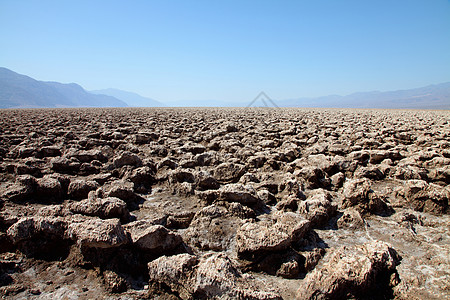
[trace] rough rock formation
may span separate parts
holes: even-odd
[[[449,208],[450,124],[448,111],[265,109],[161,109],[98,109],[3,110],[0,116],[0,298],[11,299],[360,299],[448,299],[450,276],[450,225]]]

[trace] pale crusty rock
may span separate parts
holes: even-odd
[[[438,185],[421,180],[407,180],[404,189],[398,193],[404,197],[415,210],[436,213],[445,213],[448,209],[448,202],[450,198],[450,189],[447,187],[442,187]]]
[[[134,189],[138,191],[139,192],[146,192],[150,190],[151,186],[154,182],[154,170],[147,166],[143,166],[135,169],[130,172],[124,176],[124,179],[128,180],[134,183]]]
[[[18,175],[14,183],[11,183],[1,189],[0,194],[0,198],[11,201],[22,201],[27,200],[32,197],[34,192],[35,192],[36,178],[30,175]]]
[[[140,221],[135,221],[137,222],[132,222],[123,226],[125,231],[129,233],[131,238],[131,242],[138,247],[145,250],[152,251],[156,253],[162,253],[170,251],[174,249],[181,244],[182,240],[181,236],[176,233],[170,231],[162,225],[152,225],[148,223]]]
[[[7,233],[14,243],[19,242],[23,240],[31,240],[37,237],[37,236],[50,238],[48,237],[63,239],[65,235],[65,231],[67,227],[67,219],[60,217],[25,217],[18,220],[18,221],[8,228]]]
[[[429,172],[428,177],[429,178],[433,181],[436,182],[442,182],[448,185],[450,184],[450,165],[447,165],[442,167],[434,169],[433,169]]]
[[[69,206],[69,210],[75,213],[91,216],[97,216],[103,219],[114,218],[119,218],[123,220],[127,220],[129,216],[129,213],[126,202],[118,198],[114,197],[109,197],[105,198],[86,199],[78,202],[71,203]]]
[[[90,191],[96,190],[99,186],[97,182],[95,181],[79,179],[76,179],[71,181],[68,187],[68,191],[69,197],[70,197],[74,199],[80,199],[87,198],[88,195]]]
[[[80,150],[71,152],[66,154],[67,157],[71,158],[75,158],[81,162],[91,162],[94,160],[103,161],[103,162],[107,160],[107,159],[101,150],[93,149],[91,150]]]
[[[245,205],[249,205],[257,203],[259,199],[254,188],[249,185],[244,185],[236,183],[237,184],[227,184],[221,187],[218,191],[220,199],[231,202],[238,202]]]
[[[123,292],[127,290],[126,282],[124,279],[114,272],[107,270],[103,272],[103,280],[107,290],[113,293],[119,293]]]
[[[201,190],[218,189],[220,186],[216,179],[208,172],[206,171],[200,171],[195,173],[196,180],[196,184],[197,188],[201,189]]]
[[[169,287],[172,293],[177,293],[181,299],[249,299],[260,300],[281,299],[281,296],[275,291],[266,289],[264,290],[254,282],[247,279],[234,267],[230,259],[224,253],[207,253],[200,257],[187,254],[181,254],[169,257],[163,256],[149,263],[148,265],[150,281],[150,285],[154,285],[163,284]]]
[[[60,200],[60,199],[63,195],[63,190],[60,182],[55,178],[51,177],[47,175],[42,178],[40,178],[36,179],[36,196],[41,199],[44,198],[47,200]]]
[[[449,111],[436,111],[291,109],[193,109],[102,109],[29,110],[4,110],[0,115],[0,249],[27,259],[18,259],[14,270],[9,270],[10,262],[2,260],[6,252],[0,253],[0,283],[2,291],[13,290],[6,298],[61,298],[68,297],[96,299],[112,297],[108,292],[120,291],[125,279],[129,290],[115,298],[151,298],[145,285],[147,263],[160,255],[171,255],[185,251],[197,254],[193,269],[195,280],[199,263],[208,248],[227,253],[245,280],[264,283],[251,289],[265,292],[272,286],[279,286],[282,299],[293,299],[305,276],[315,268],[320,269],[340,246],[362,244],[369,239],[390,242],[404,258],[398,269],[400,283],[387,298],[448,299],[448,280],[449,210],[444,208],[450,168]],[[164,225],[169,233],[181,235],[185,241],[172,250],[146,250],[131,242],[131,232],[124,230],[130,242],[107,249],[80,248],[75,235],[71,240],[67,234],[69,224],[88,222],[91,214],[104,218],[114,217],[113,208],[124,208],[123,201],[132,212],[129,219],[121,218],[121,222],[143,222],[142,234],[147,237],[164,236],[165,230],[151,225]],[[276,251],[264,250],[238,255],[235,235],[241,226],[252,221],[262,227],[254,230],[287,239],[272,244]],[[308,231],[303,238],[289,240],[290,230],[274,226],[280,222],[274,215],[277,210],[299,214],[321,229]],[[67,193],[70,180],[95,180],[99,186],[86,197],[75,199]],[[182,292],[172,291],[162,279],[155,299],[179,299]],[[233,194],[220,194],[232,182],[250,186],[248,200],[257,202],[248,204],[238,195],[246,189],[232,188]],[[213,296],[191,290],[186,298],[245,298],[238,295]],[[331,218],[328,210],[335,202],[340,204],[338,215]],[[325,199],[316,196],[319,187],[327,190],[333,198]],[[50,220],[58,217],[66,223],[66,230]],[[361,180],[362,184],[343,187],[344,181]],[[382,298],[372,292],[352,298]],[[170,176],[172,170],[182,170],[174,182]],[[395,214],[383,213],[389,204],[395,208]],[[109,196],[119,197],[110,210]],[[236,123],[239,128],[225,129],[228,122]],[[240,176],[240,169],[230,166],[243,166],[247,174]],[[128,151],[132,157],[129,161],[123,151]],[[187,287],[196,286],[192,278]],[[20,237],[15,243],[11,236]],[[78,209],[68,210],[71,204]],[[193,218],[201,210],[204,214]],[[51,225],[61,229],[52,231]],[[420,180],[413,184],[408,179]],[[32,221],[19,220],[32,217]],[[22,287],[14,292],[15,285]]]
[[[206,207],[199,211],[194,217],[190,225],[183,234],[184,239],[188,245],[196,247],[203,250],[207,250],[222,251],[228,249],[233,238],[241,222],[239,218],[241,216],[247,215],[243,206],[238,203],[234,203],[228,208],[214,204]],[[242,208],[235,207],[239,204]]]
[[[110,182],[101,187],[101,192],[98,192],[105,197],[115,197],[124,200],[127,204],[132,203],[136,200],[137,196],[134,191],[134,185],[132,182],[125,180],[117,180]]]
[[[311,225],[319,227],[326,224],[331,217],[335,215],[336,211],[336,205],[329,200],[325,194],[317,194],[310,197],[303,201],[298,201],[298,208],[297,212],[304,216],[307,219],[311,221]]]
[[[361,178],[359,179],[354,179],[348,180],[344,183],[342,199],[340,207],[343,209],[353,207],[360,211],[362,213],[372,213],[376,214],[385,215],[392,213],[392,208],[388,204],[383,197],[373,191],[371,187],[371,182],[366,178]]]
[[[330,259],[319,268],[317,268],[307,275],[297,293],[297,299],[344,299],[365,297],[369,296],[373,298],[382,297],[385,293],[389,293],[389,285],[390,275],[396,272],[395,268],[399,263],[400,258],[394,249],[386,243],[378,241],[372,241],[362,245],[350,246],[344,246],[332,252]]]
[[[335,189],[341,188],[345,180],[345,176],[342,172],[338,172],[330,177],[331,183]]]
[[[216,180],[222,183],[226,183],[235,182],[239,181],[240,177],[245,173],[246,169],[244,165],[233,163],[223,163],[219,165],[214,169],[213,174]]]
[[[142,165],[142,161],[140,157],[137,155],[133,153],[126,151],[124,151],[113,159],[113,165],[117,168],[124,167],[122,166],[128,165],[138,167]]]
[[[191,280],[195,275],[195,267],[198,263],[198,257],[194,255],[184,253],[172,256],[162,256],[148,263],[149,277],[150,285],[155,284],[163,284],[169,287],[172,292],[176,292],[181,299],[190,299],[193,292]],[[153,288],[158,291],[160,287],[157,286]]]
[[[78,171],[81,165],[79,161],[75,159],[70,159],[64,156],[60,157],[55,157],[51,159],[50,164],[52,169],[57,172],[66,173],[73,173]]]
[[[297,241],[303,237],[305,233],[309,230],[311,223],[299,214],[288,212],[279,212],[274,214],[272,221],[266,221],[254,222],[250,221],[243,224],[236,233],[236,247],[238,255],[245,256],[255,253],[257,254],[262,252],[283,250],[290,246],[292,242]]]
[[[358,179],[348,180],[344,183],[343,190],[343,196],[344,198],[342,202],[342,207],[345,208],[355,206],[361,202],[366,200],[371,192],[371,188],[369,180],[364,178],[362,179]]]
[[[360,228],[364,226],[364,220],[360,214],[356,209],[352,208],[345,209],[341,217],[337,220],[337,224],[339,228],[345,228],[356,229]]]
[[[109,219],[105,220],[98,218],[91,218],[86,217],[77,219],[73,218],[67,229],[67,236],[71,239],[76,241],[81,247],[96,248],[111,248],[123,245],[129,242],[127,235],[125,233],[123,228],[120,223],[119,219]]]

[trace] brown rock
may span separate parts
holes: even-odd
[[[103,220],[99,218],[92,218],[84,217],[86,218],[73,219],[71,223],[68,225],[67,236],[71,239],[76,241],[82,247],[93,248],[111,248],[120,246],[130,242],[121,225],[119,219],[111,219]]]
[[[395,273],[395,269],[398,264],[400,259],[396,251],[387,244],[382,242],[374,241],[367,244],[350,247],[345,246],[335,250],[328,261],[321,268],[317,268],[312,272],[307,275],[297,293],[297,299],[342,299],[366,297],[369,295],[374,298],[381,297],[385,297],[391,291],[389,285],[390,274]]]

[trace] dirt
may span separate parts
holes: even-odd
[[[366,297],[373,300],[382,297],[401,299],[448,299],[450,295],[450,186],[450,111],[388,110],[237,108],[138,108],[93,109],[44,109],[2,110],[0,117],[0,295],[6,299],[189,299],[202,298],[304,299],[313,297],[303,292],[307,290],[324,299]],[[317,277],[347,276],[344,271],[328,275],[324,273],[338,253],[343,253],[344,266],[349,265],[352,251],[359,255],[371,247],[373,242],[381,242],[379,249],[389,249],[390,260],[378,260],[377,252],[367,251],[368,261],[378,261],[366,274],[364,268],[356,270],[364,282],[347,279],[346,285],[331,286],[343,281],[330,281],[329,294],[310,281]],[[165,279],[162,274],[177,274],[178,270],[153,263],[149,278],[149,262],[165,263],[164,256],[178,259],[188,252],[197,263],[189,273]],[[246,241],[235,239],[248,228],[264,228]],[[220,262],[227,262],[230,274],[214,270]],[[81,200],[91,204],[96,209],[74,208]],[[211,271],[202,273],[196,269],[201,267]],[[250,245],[244,254],[242,245]]]

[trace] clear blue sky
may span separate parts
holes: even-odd
[[[403,89],[450,81],[450,0],[408,0],[352,1],[348,0],[274,1],[98,1],[0,0],[0,65],[40,80],[78,83],[88,90],[101,89],[110,87],[136,92],[172,105],[178,100],[213,99],[247,103],[263,90],[274,99],[280,99],[338,94],[343,95],[359,91]]]

